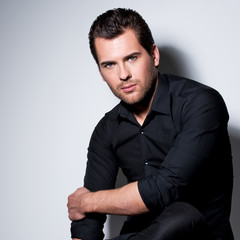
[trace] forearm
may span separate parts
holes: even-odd
[[[101,213],[105,214],[124,215],[136,215],[148,212],[148,210],[143,201],[139,193],[138,189],[137,182],[135,182],[122,187],[117,189],[101,191],[87,193],[84,199],[83,211],[87,214],[88,213]]]

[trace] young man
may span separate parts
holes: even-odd
[[[102,229],[107,214],[125,215],[129,216],[123,227],[120,236],[115,239],[129,239],[133,240],[148,239],[152,240],[205,239],[233,240],[229,219],[231,205],[232,183],[233,178],[232,171],[231,150],[227,131],[228,113],[223,100],[219,94],[211,88],[191,80],[171,75],[162,75],[158,73],[159,57],[158,49],[154,43],[151,32],[147,24],[136,11],[124,9],[113,9],[99,16],[94,22],[89,33],[90,47],[99,69],[101,75],[112,91],[121,101],[118,105],[105,115],[95,128],[89,146],[87,167],[84,182],[84,187],[78,189],[69,196],[68,203],[69,217],[72,221],[72,238],[87,240],[104,239]],[[114,189],[117,174],[120,167],[130,183],[118,189]]]

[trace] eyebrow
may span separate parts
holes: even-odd
[[[138,55],[137,56],[141,55],[141,52],[134,52],[130,54],[129,54],[122,59],[126,60],[130,58],[130,57],[134,56]]]
[[[134,56],[138,55],[137,56],[141,55],[141,52],[135,52],[131,53],[124,57],[123,60],[125,61],[131,57]],[[108,61],[105,61],[100,63],[101,66],[104,66],[110,64],[115,63],[115,61],[110,61],[112,60]]]

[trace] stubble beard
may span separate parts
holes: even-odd
[[[114,89],[109,86],[114,95],[122,101],[131,107],[138,106],[143,106],[148,105],[152,98],[156,88],[157,79],[158,75],[158,72],[155,67],[152,72],[152,76],[150,78],[150,82],[148,79],[148,84],[143,86],[141,85],[141,81],[137,80],[133,80],[131,79],[121,83],[116,89]],[[137,92],[132,92],[126,93],[122,92],[122,87],[126,85],[130,85],[132,84],[136,84],[137,88]]]

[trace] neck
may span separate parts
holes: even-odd
[[[147,116],[150,109],[150,107],[147,109],[138,109],[138,111],[136,111],[135,110],[134,115],[136,119],[140,125],[144,125],[143,124]]]

